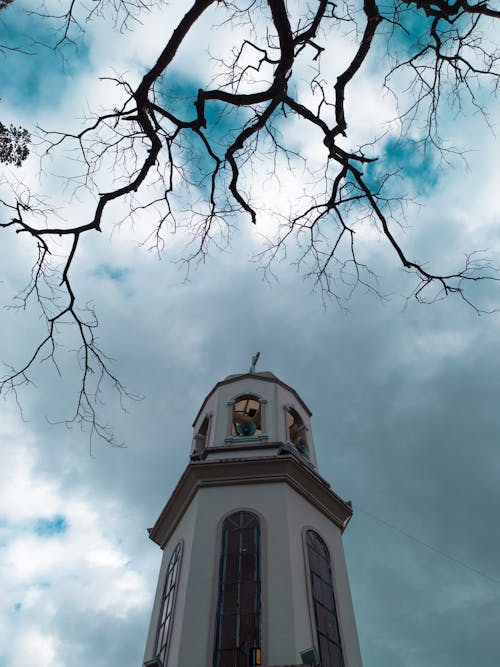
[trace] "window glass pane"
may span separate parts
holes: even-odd
[[[163,665],[164,664],[166,663],[166,646],[160,653],[158,657],[161,659]]]
[[[160,624],[163,624],[165,621],[167,614],[167,608],[166,604],[163,604],[162,613],[160,621]]]
[[[321,614],[322,618],[321,625],[321,632],[329,639],[333,641],[338,641],[338,635],[336,629],[337,624],[334,616],[327,610],[321,607],[317,607],[319,612],[321,608]]]
[[[329,643],[326,637],[319,635],[319,640],[321,663],[322,667],[333,667],[330,660]]]
[[[250,528],[259,529],[259,522],[258,518],[254,515],[250,513],[246,512],[242,512],[242,528]]]
[[[344,667],[340,638],[336,613],[332,578],[328,548],[319,535],[313,531],[308,531],[306,538],[313,601],[319,650],[322,667]]]
[[[242,534],[242,542],[241,546],[242,550],[252,553],[255,551],[256,535],[255,527],[252,526],[247,528],[243,529]]]
[[[165,623],[163,631],[164,638],[163,639],[163,643],[166,647],[168,636],[168,635],[171,623],[171,616],[168,616]]]
[[[224,614],[221,618],[221,638],[220,643],[221,649],[230,649],[235,648],[235,645],[237,637],[237,620],[238,622],[237,614]]]
[[[339,638],[336,619],[329,609],[325,609],[322,605],[318,604],[316,605],[318,633],[319,631],[333,641],[339,643]]]
[[[321,561],[318,554],[311,548],[309,548],[309,561],[311,573],[312,572],[319,574],[321,567]]]
[[[238,583],[230,584],[225,586],[224,590],[223,609],[223,613],[236,613],[238,605],[239,585]]]
[[[167,576],[165,584],[165,595],[167,594],[169,590],[172,586],[173,578],[173,570],[169,569],[168,573],[167,571]]]
[[[314,596],[316,600],[320,603],[327,609],[333,611],[334,607],[332,592],[330,585],[326,582],[313,575],[313,586]]]
[[[256,607],[255,601],[256,595],[256,588],[254,583],[247,584],[242,582],[240,589],[240,593],[239,608],[240,613],[249,612],[254,612]]]
[[[329,558],[328,560],[326,559],[320,558],[320,566],[318,572],[319,576],[326,582],[329,583],[331,580],[331,573],[329,563]]]
[[[167,570],[158,630],[156,642],[156,654],[164,663],[166,659],[169,637],[169,633],[172,623],[173,608],[175,596],[175,592],[179,570],[182,545],[179,543],[174,550],[169,562]]]
[[[166,602],[167,615],[171,615],[174,599],[174,590],[172,587],[169,592]]]
[[[248,667],[250,650],[260,645],[260,584],[259,561],[259,519],[249,512],[236,512],[224,521],[222,532],[220,565],[219,570],[219,596],[217,608],[216,633],[213,666],[218,667]]]
[[[219,657],[218,667],[234,667],[238,664],[236,662],[237,658],[235,649],[229,650],[221,650]]]
[[[240,640],[239,644],[240,648],[250,649],[254,646],[256,638],[256,618],[254,614],[241,614],[240,617],[239,640]],[[247,653],[249,653],[248,649]]]
[[[343,658],[340,645],[330,644],[330,651],[331,661],[332,667],[344,667]]]
[[[238,529],[232,528],[228,530],[227,536],[226,553],[229,555],[239,554],[240,550],[240,530]]]
[[[257,576],[257,559],[255,553],[250,553],[246,552],[241,554],[241,581],[248,582],[252,582],[256,580]]]
[[[159,630],[157,640],[156,653],[158,654],[162,647],[163,647],[164,633],[164,626],[161,626]]]
[[[240,576],[240,556],[239,552],[235,554],[229,554],[226,559],[225,576],[225,582],[226,584],[239,582]]]

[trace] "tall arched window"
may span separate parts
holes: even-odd
[[[181,560],[182,550],[182,542],[179,542],[176,546],[169,562],[166,575],[166,580],[162,600],[161,612],[159,621],[155,653],[156,657],[160,659],[163,665],[166,665],[166,660],[173,619],[175,596]]]
[[[342,650],[335,603],[329,552],[325,543],[316,532],[309,530],[306,536],[306,540],[310,573],[312,594],[317,635],[320,657],[321,667],[344,667],[344,662]]]
[[[219,582],[213,667],[247,667],[251,665],[260,665],[260,523],[258,517],[247,511],[239,511],[232,514],[225,519],[222,527],[221,552],[219,570]]]

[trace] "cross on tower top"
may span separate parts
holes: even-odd
[[[257,362],[260,356],[260,352],[257,352],[253,357],[252,355],[251,366],[249,372],[250,373],[254,373]]]

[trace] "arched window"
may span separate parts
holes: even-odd
[[[315,620],[320,657],[321,667],[344,667],[344,661],[343,657],[335,603],[329,552],[325,543],[316,532],[308,530],[306,540]]]
[[[176,546],[169,562],[166,575],[166,580],[162,600],[161,611],[158,628],[155,653],[156,657],[160,659],[163,665],[166,665],[166,660],[173,619],[174,606],[176,589],[180,567],[182,551],[182,542],[179,542]]]
[[[210,421],[209,416],[206,416],[200,426],[197,432],[194,436],[193,443],[193,454],[197,454],[200,456],[202,456],[207,446]]]
[[[237,437],[253,437],[262,434],[262,423],[261,404],[257,396],[249,394],[239,397],[233,404],[232,418],[231,435]]]
[[[291,408],[288,408],[287,413],[287,421],[288,435],[289,439],[299,452],[306,456],[309,456],[309,448],[306,437],[306,428],[302,419],[295,409]]]
[[[222,528],[221,551],[219,570],[219,584],[217,608],[213,667],[247,667],[260,664],[260,523],[258,517],[246,511],[239,511],[225,518]]]

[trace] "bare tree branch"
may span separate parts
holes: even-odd
[[[252,182],[291,174],[300,164],[305,181],[287,211],[273,211],[281,225],[259,257],[269,271],[274,260],[286,254],[289,242],[296,243],[296,260],[324,291],[342,307],[359,286],[383,298],[374,270],[358,259],[357,230],[366,224],[376,228],[399,264],[416,279],[412,295],[421,302],[455,294],[474,307],[467,294],[467,284],[483,280],[497,280],[496,266],[472,251],[455,271],[430,269],[423,258],[413,257],[401,240],[405,199],[392,191],[392,171],[384,168],[382,139],[359,147],[350,135],[349,105],[355,84],[376,58],[380,60],[380,85],[394,92],[398,103],[397,123],[403,138],[423,125],[418,141],[423,150],[433,150],[446,159],[452,150],[441,138],[439,124],[443,104],[453,104],[457,114],[467,102],[488,118],[483,86],[498,90],[500,50],[489,39],[500,13],[489,0],[399,0],[383,5],[374,0],[362,0],[361,4],[315,0],[293,6],[284,0],[194,0],[160,50],[156,61],[135,85],[119,75],[107,81],[116,86],[116,105],[86,119],[77,132],[43,130],[46,158],[70,149],[80,162],[82,171],[68,180],[76,190],[91,193],[97,202],[87,219],[72,225],[41,212],[24,198],[3,202],[10,216],[0,227],[31,237],[39,250],[29,285],[21,298],[24,308],[30,298],[40,303],[48,331],[23,366],[8,371],[0,386],[0,391],[13,391],[29,381],[32,364],[43,359],[55,361],[58,323],[72,321],[80,339],[81,391],[73,421],[86,423],[96,433],[111,442],[110,431],[102,427],[95,411],[102,382],[108,381],[125,397],[126,391],[109,368],[108,360],[95,343],[96,316],[91,308],[80,309],[70,276],[83,237],[116,224],[111,204],[122,201],[128,208],[124,219],[138,220],[145,211],[154,216],[153,231],[145,229],[144,242],[162,252],[165,229],[188,225],[195,240],[184,261],[204,258],[211,245],[229,237],[234,218],[242,215],[255,224],[273,212],[264,210]],[[205,81],[201,73],[189,100],[170,94],[178,53],[202,22],[238,30],[238,43],[222,55],[212,56],[212,77]],[[118,30],[132,29],[142,13],[150,11],[156,3],[142,0],[97,0],[89,10],[78,0],[67,0],[61,13],[37,15],[55,27],[54,49],[59,51],[77,40],[90,19],[107,15]],[[23,162],[29,137],[11,126],[9,147],[2,161]],[[315,144],[314,158],[307,158],[295,149],[297,122]],[[342,68],[336,65],[336,47],[348,34],[352,47],[351,60]],[[68,247],[60,266],[54,268],[53,244],[66,238]],[[372,179],[370,169],[378,159],[380,177]],[[42,294],[49,284],[54,291],[48,298]],[[105,179],[111,166],[115,177]]]

